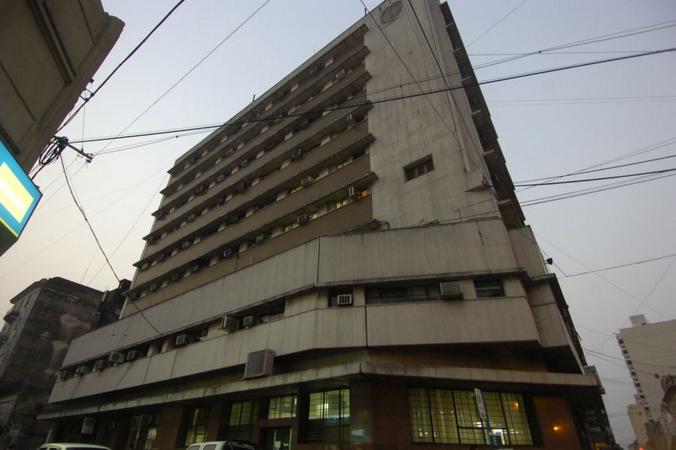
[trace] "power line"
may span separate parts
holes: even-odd
[[[676,369],[676,366],[649,363],[644,361],[639,361],[632,358],[632,362],[635,364],[648,365],[650,366],[670,369]],[[601,355],[611,359],[618,360],[622,362],[627,362],[624,358],[619,357],[608,354],[598,351],[584,348],[585,351],[595,354]]]
[[[513,184],[517,187],[529,187],[553,185],[570,184],[578,183],[599,181],[632,177],[666,173],[676,171],[676,167],[667,169],[635,173],[602,177],[580,179],[574,180],[557,181],[536,183],[529,183]]]
[[[120,280],[121,281],[119,277],[113,267],[96,234],[87,217],[85,212],[77,199],[70,182],[66,168],[62,158],[59,159],[61,163],[66,183],[69,191],[74,202],[76,206],[90,230],[95,241],[105,260],[112,272],[119,284]]]
[[[571,278],[590,274],[598,272],[612,270],[631,266],[638,265],[661,260],[669,258],[676,257],[676,253],[672,253],[672,254],[650,258],[632,262],[611,266],[596,269],[589,271],[582,272],[571,274],[566,275],[567,278]]]
[[[481,64],[474,67],[475,71],[483,68],[490,67],[530,56],[542,54],[552,51],[576,47],[623,38],[646,33],[662,30],[676,26],[676,21],[672,20],[651,25],[626,30],[597,36],[537,50],[510,57]]]
[[[676,158],[676,154],[661,157],[638,161],[631,163],[624,164],[607,167],[599,169],[589,170],[585,170],[577,171],[571,174],[559,175],[551,177],[529,179],[525,180],[518,181],[515,183],[522,183],[539,181],[546,180],[556,179],[570,176],[574,175],[578,175],[592,173],[626,167],[648,163],[672,158]]]
[[[465,46],[467,48],[469,47],[484,37],[501,23],[525,4],[527,0],[522,0],[521,2],[509,11],[498,20],[490,26],[482,33]]]
[[[520,203],[522,207],[532,206],[574,198],[611,190],[634,185],[671,177],[676,176],[676,174],[670,174],[666,175],[656,176],[649,178],[645,177],[641,179],[611,183],[597,187],[584,189],[561,194],[537,198],[525,201]]]
[[[179,0],[173,7],[130,52],[111,72],[104,80],[84,101],[69,117],[57,130],[56,133],[60,132],[63,128],[69,124],[78,113],[101,89],[114,75],[145,43],[174,12],[185,0]]]
[[[448,88],[442,88],[409,94],[370,100],[366,102],[345,104],[329,108],[316,109],[303,113],[284,113],[271,115],[263,118],[254,118],[238,121],[231,121],[215,125],[205,125],[135,133],[125,135],[121,134],[113,136],[90,138],[82,140],[70,141],[73,144],[108,141],[123,139],[179,133],[202,130],[212,130],[222,127],[240,125],[248,123],[268,122],[289,117],[303,117],[319,113],[350,109],[360,106],[366,106],[385,103],[441,93],[466,88],[465,84]],[[592,61],[565,66],[506,76],[477,82],[466,87],[472,87],[503,82],[535,76],[596,65],[676,51],[676,47],[672,47],[638,54]]]
[[[119,136],[132,126],[175,88],[205,61],[236,33],[243,27],[267,5],[272,0],[266,0],[248,16],[234,29],[229,33],[214,47],[208,52],[195,64],[156,99],[152,102],[128,124],[123,129],[118,135]],[[108,146],[111,143],[107,143],[102,149],[94,153],[97,154],[103,152]]]

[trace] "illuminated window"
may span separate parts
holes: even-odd
[[[255,405],[253,401],[233,402],[230,409],[227,435],[229,439],[251,440],[253,433],[253,427],[255,420]]]
[[[348,388],[342,389],[311,393],[309,396],[309,402],[307,424],[305,432],[305,442],[324,442],[328,443],[345,442],[349,442],[350,434],[350,394]]]
[[[207,437],[208,414],[205,408],[194,408],[189,412],[188,419],[188,424],[185,441],[185,447],[195,443],[205,442]]]
[[[436,389],[414,388],[409,390],[410,421],[412,440],[418,442],[453,444],[489,444],[493,441],[500,445],[533,445],[533,439],[522,395],[515,393],[504,393],[484,392],[484,398],[490,423],[490,430],[479,416],[473,391],[457,391]]]
[[[270,398],[268,410],[268,419],[292,418],[296,416],[296,411],[297,399],[296,395],[288,395],[290,396],[285,396]]]

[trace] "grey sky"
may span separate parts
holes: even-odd
[[[676,136],[676,52],[491,85],[483,88],[514,181],[570,172]],[[364,15],[360,1],[273,0],[263,10],[128,131],[142,131],[223,122]],[[676,252],[675,177],[596,194],[523,208],[544,250],[568,274]],[[263,1],[187,0],[168,21],[63,132],[72,140],[84,137],[107,136],[117,134]],[[451,2],[452,11],[467,44],[480,37],[468,50],[475,65],[504,57],[485,53],[518,53],[676,19],[676,3],[672,0],[598,0],[593,2],[578,0],[468,0]],[[65,156],[77,193],[108,253],[113,253],[112,262],[119,275],[130,278],[143,246],[141,237],[150,230],[151,216],[173,160],[201,139],[205,133],[98,157],[89,166],[69,153]],[[45,277],[61,276],[102,289],[114,288],[116,283],[66,191],[58,162],[44,170],[36,179],[45,196],[20,241],[0,259],[0,310],[9,308],[8,300],[33,281]],[[672,258],[594,275],[566,278],[558,273],[585,348],[621,357],[612,333],[628,325],[627,316],[640,311],[653,321],[675,318],[676,268]],[[95,78],[94,88],[175,2],[104,1],[105,9],[126,22],[124,33]],[[625,446],[634,437],[625,413],[634,389],[621,361],[607,362],[587,354],[605,380],[606,402],[617,440]],[[479,80],[620,55],[616,53],[536,55],[477,71]],[[575,48],[570,51],[647,51],[675,46],[676,28]],[[577,184],[558,187],[539,187],[519,193],[522,201],[593,186]],[[614,174],[676,167],[676,159],[617,170]],[[676,153],[676,145],[670,145],[625,162]],[[154,138],[110,142],[110,150]],[[87,152],[100,151],[106,143],[85,146]],[[490,28],[513,9],[507,18]],[[610,175],[604,171],[590,176]]]

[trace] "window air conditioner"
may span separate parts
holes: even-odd
[[[253,315],[249,315],[242,318],[242,325],[244,328],[248,328],[254,325],[254,323],[255,319]]]
[[[336,300],[336,304],[339,306],[348,306],[353,304],[353,298],[352,294],[338,294]]]
[[[305,176],[301,181],[301,186],[306,187],[310,185],[314,182],[314,178],[311,176]]]
[[[273,371],[274,352],[268,349],[249,353],[248,355],[243,378],[248,379],[272,375]]]
[[[106,361],[104,360],[97,360],[94,365],[93,367],[94,371],[101,371],[105,369],[106,365]]]
[[[304,225],[308,223],[309,221],[309,215],[307,214],[302,214],[297,217],[297,223],[300,225]]]
[[[190,240],[186,240],[181,243],[181,249],[186,249],[190,247],[191,246],[191,242]]]
[[[80,366],[78,366],[75,372],[78,375],[84,375],[89,373],[90,372],[90,368],[88,366],[82,365]]]
[[[132,361],[136,359],[140,356],[140,352],[135,350],[134,350],[127,352],[125,360],[127,361]]]
[[[291,160],[294,161],[301,159],[303,156],[303,150],[300,148],[296,148],[291,154]]]
[[[221,320],[221,328],[225,330],[226,332],[231,333],[237,331],[239,328],[239,320],[234,317],[230,316],[224,316]]]
[[[190,343],[189,339],[189,335],[185,334],[182,334],[175,337],[175,346],[177,347],[184,346]]]
[[[125,360],[125,356],[123,353],[119,352],[113,352],[109,354],[108,361],[115,364],[119,364],[124,362]]]
[[[449,300],[463,299],[463,295],[461,283],[460,281],[455,281],[451,282],[443,282],[439,284],[440,292],[442,298]]]

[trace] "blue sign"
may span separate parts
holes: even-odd
[[[20,235],[29,219],[42,195],[38,189],[14,158],[6,146],[0,140],[0,229],[5,228],[15,239]]]

